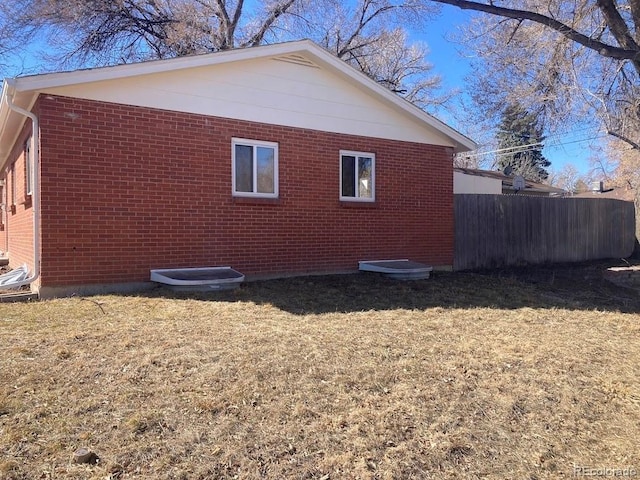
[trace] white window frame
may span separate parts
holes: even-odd
[[[375,202],[376,194],[376,160],[375,153],[343,150],[340,150],[339,163],[339,197],[341,201],[360,202]],[[370,158],[372,161],[372,167],[371,180],[372,184],[371,189],[372,193],[371,197],[360,197],[359,195],[357,169],[358,158]],[[356,195],[352,197],[350,196],[343,196],[342,186],[343,184],[343,157],[347,156],[355,157],[356,161],[355,170],[356,171],[355,180],[356,184],[354,186]]]
[[[278,143],[234,137],[232,140],[232,195],[236,197],[267,198],[278,198],[279,194],[279,177],[278,173],[279,167],[279,162]],[[236,191],[236,145],[249,146],[253,148],[253,192],[246,192]],[[258,183],[257,172],[257,147],[271,148],[274,152],[274,193],[257,192]]]
[[[25,162],[26,191],[26,196],[32,195],[33,191],[33,138],[31,135],[26,141],[24,150]]]
[[[6,225],[7,217],[7,209],[8,195],[7,191],[8,187],[8,179],[6,176],[5,179],[0,181],[0,202],[2,202],[0,205],[0,221],[2,226]]]
[[[11,206],[14,207],[17,205],[17,196],[16,167],[15,162],[11,165],[10,170],[11,192]]]

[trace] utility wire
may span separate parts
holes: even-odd
[[[537,150],[541,147],[549,146],[558,147],[595,140],[606,137],[606,134],[597,135],[574,140],[561,142],[546,142],[547,138],[545,136],[545,144],[539,142],[525,145],[521,145],[499,149],[480,152],[480,151],[473,153],[463,153],[457,154],[458,157],[467,159],[497,154],[498,156],[502,156],[519,153]],[[602,133],[600,130],[596,133]]]
[[[537,142],[531,144],[521,145],[494,150],[489,151],[472,153],[468,154],[464,153],[458,154],[462,157],[466,158],[470,158],[503,152],[503,154],[514,153],[520,153],[521,151],[534,150],[534,147],[539,147],[543,146],[541,142]]]

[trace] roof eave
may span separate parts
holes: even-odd
[[[13,139],[4,138],[9,135],[7,132],[7,125],[12,111],[9,106],[8,96],[14,96],[15,90],[15,79],[7,78],[3,80],[2,90],[0,97],[0,170],[3,170],[13,145]]]

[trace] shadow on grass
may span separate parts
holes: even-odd
[[[280,309],[295,314],[319,314],[335,312],[352,312],[374,310],[444,308],[463,308],[486,307],[505,309],[515,309],[523,307],[613,311],[627,313],[640,313],[640,291],[612,285],[601,276],[608,266],[612,266],[617,262],[599,262],[595,263],[530,267],[475,273],[454,273],[436,272],[430,280],[403,282],[392,280],[378,274],[368,273],[290,278],[246,283],[236,290],[205,293],[177,293],[160,287],[146,295],[183,299],[188,298],[206,301],[249,302],[274,305]]]

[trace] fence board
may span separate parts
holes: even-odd
[[[554,198],[511,195],[457,194],[454,201],[455,219],[455,247],[454,270],[463,270],[546,263],[573,262],[606,258],[626,258],[633,252],[635,239],[635,212],[633,203],[610,199]]]

